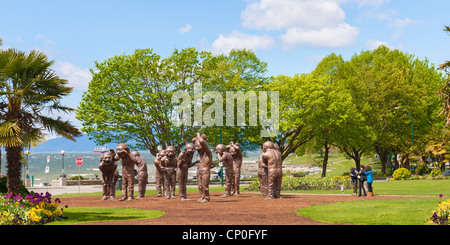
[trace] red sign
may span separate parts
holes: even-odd
[[[83,164],[83,159],[81,158],[77,158],[76,160],[76,164],[80,166],[81,165]]]

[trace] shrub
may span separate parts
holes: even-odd
[[[80,180],[78,179],[83,180],[84,178],[84,177],[80,175],[78,176],[74,176],[67,179],[70,180]]]
[[[429,170],[426,164],[424,163],[419,163],[417,169],[416,168],[416,173],[419,175],[424,175],[429,174],[430,171]]]
[[[437,177],[441,175],[442,173],[440,169],[434,169],[430,172],[430,176],[434,178],[435,177]]]
[[[319,176],[310,175],[303,177],[296,177],[284,176],[282,180],[282,184],[281,191],[304,190],[340,190],[342,184],[346,188],[351,188],[351,182],[349,177],[347,176],[321,177]],[[247,191],[259,191],[260,189],[259,185],[259,181],[253,181],[249,186],[244,189]]]
[[[7,187],[7,177],[0,177],[0,193],[2,193],[4,194],[8,192]],[[20,191],[20,195],[24,196],[30,193],[26,187],[21,183],[19,189]]]
[[[395,170],[392,177],[395,179],[393,180],[403,180],[408,178],[411,176],[411,172],[408,169],[404,168],[400,168],[396,170]]]

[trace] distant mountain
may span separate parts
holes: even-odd
[[[31,147],[30,151],[37,152],[57,152],[59,153],[62,149],[66,152],[93,152],[95,148],[104,147],[111,149],[116,149],[117,144],[113,143],[107,144],[102,146],[98,145],[92,140],[91,141],[85,133],[81,137],[77,137],[75,142],[62,137],[54,138],[56,139],[51,139],[40,145],[35,147]]]

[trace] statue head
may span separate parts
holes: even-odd
[[[270,141],[266,141],[263,145],[263,152],[265,152],[269,149],[273,149],[275,148],[274,144]]]
[[[217,154],[221,154],[226,151],[226,146],[224,144],[220,144],[216,146],[215,150]]]
[[[122,157],[128,154],[130,154],[130,150],[128,146],[126,144],[122,143],[121,143],[117,145],[116,150],[116,151],[120,158],[121,157]]]
[[[110,152],[106,152],[102,155],[101,159],[102,157],[102,162],[106,165],[108,165],[112,163],[112,154]]]
[[[136,157],[139,157],[140,155],[141,154],[137,151],[133,151],[131,154]]]
[[[185,148],[186,152],[190,154],[194,154],[195,152],[195,147],[193,143],[188,143]]]
[[[194,142],[196,150],[200,153],[204,153],[202,152],[204,151],[202,146],[198,138],[196,136],[192,141]],[[205,134],[202,134],[200,137],[205,141],[207,140],[207,138]]]
[[[158,156],[158,159],[160,159],[166,155],[166,150],[161,150],[158,154],[157,158]]]
[[[176,157],[176,150],[174,146],[170,146],[166,148],[166,153],[167,157],[172,158]]]

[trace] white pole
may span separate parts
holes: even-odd
[[[79,190],[79,194],[80,192],[80,188],[81,178],[80,171],[81,165],[79,165],[79,171],[78,184],[79,189],[78,187]]]

